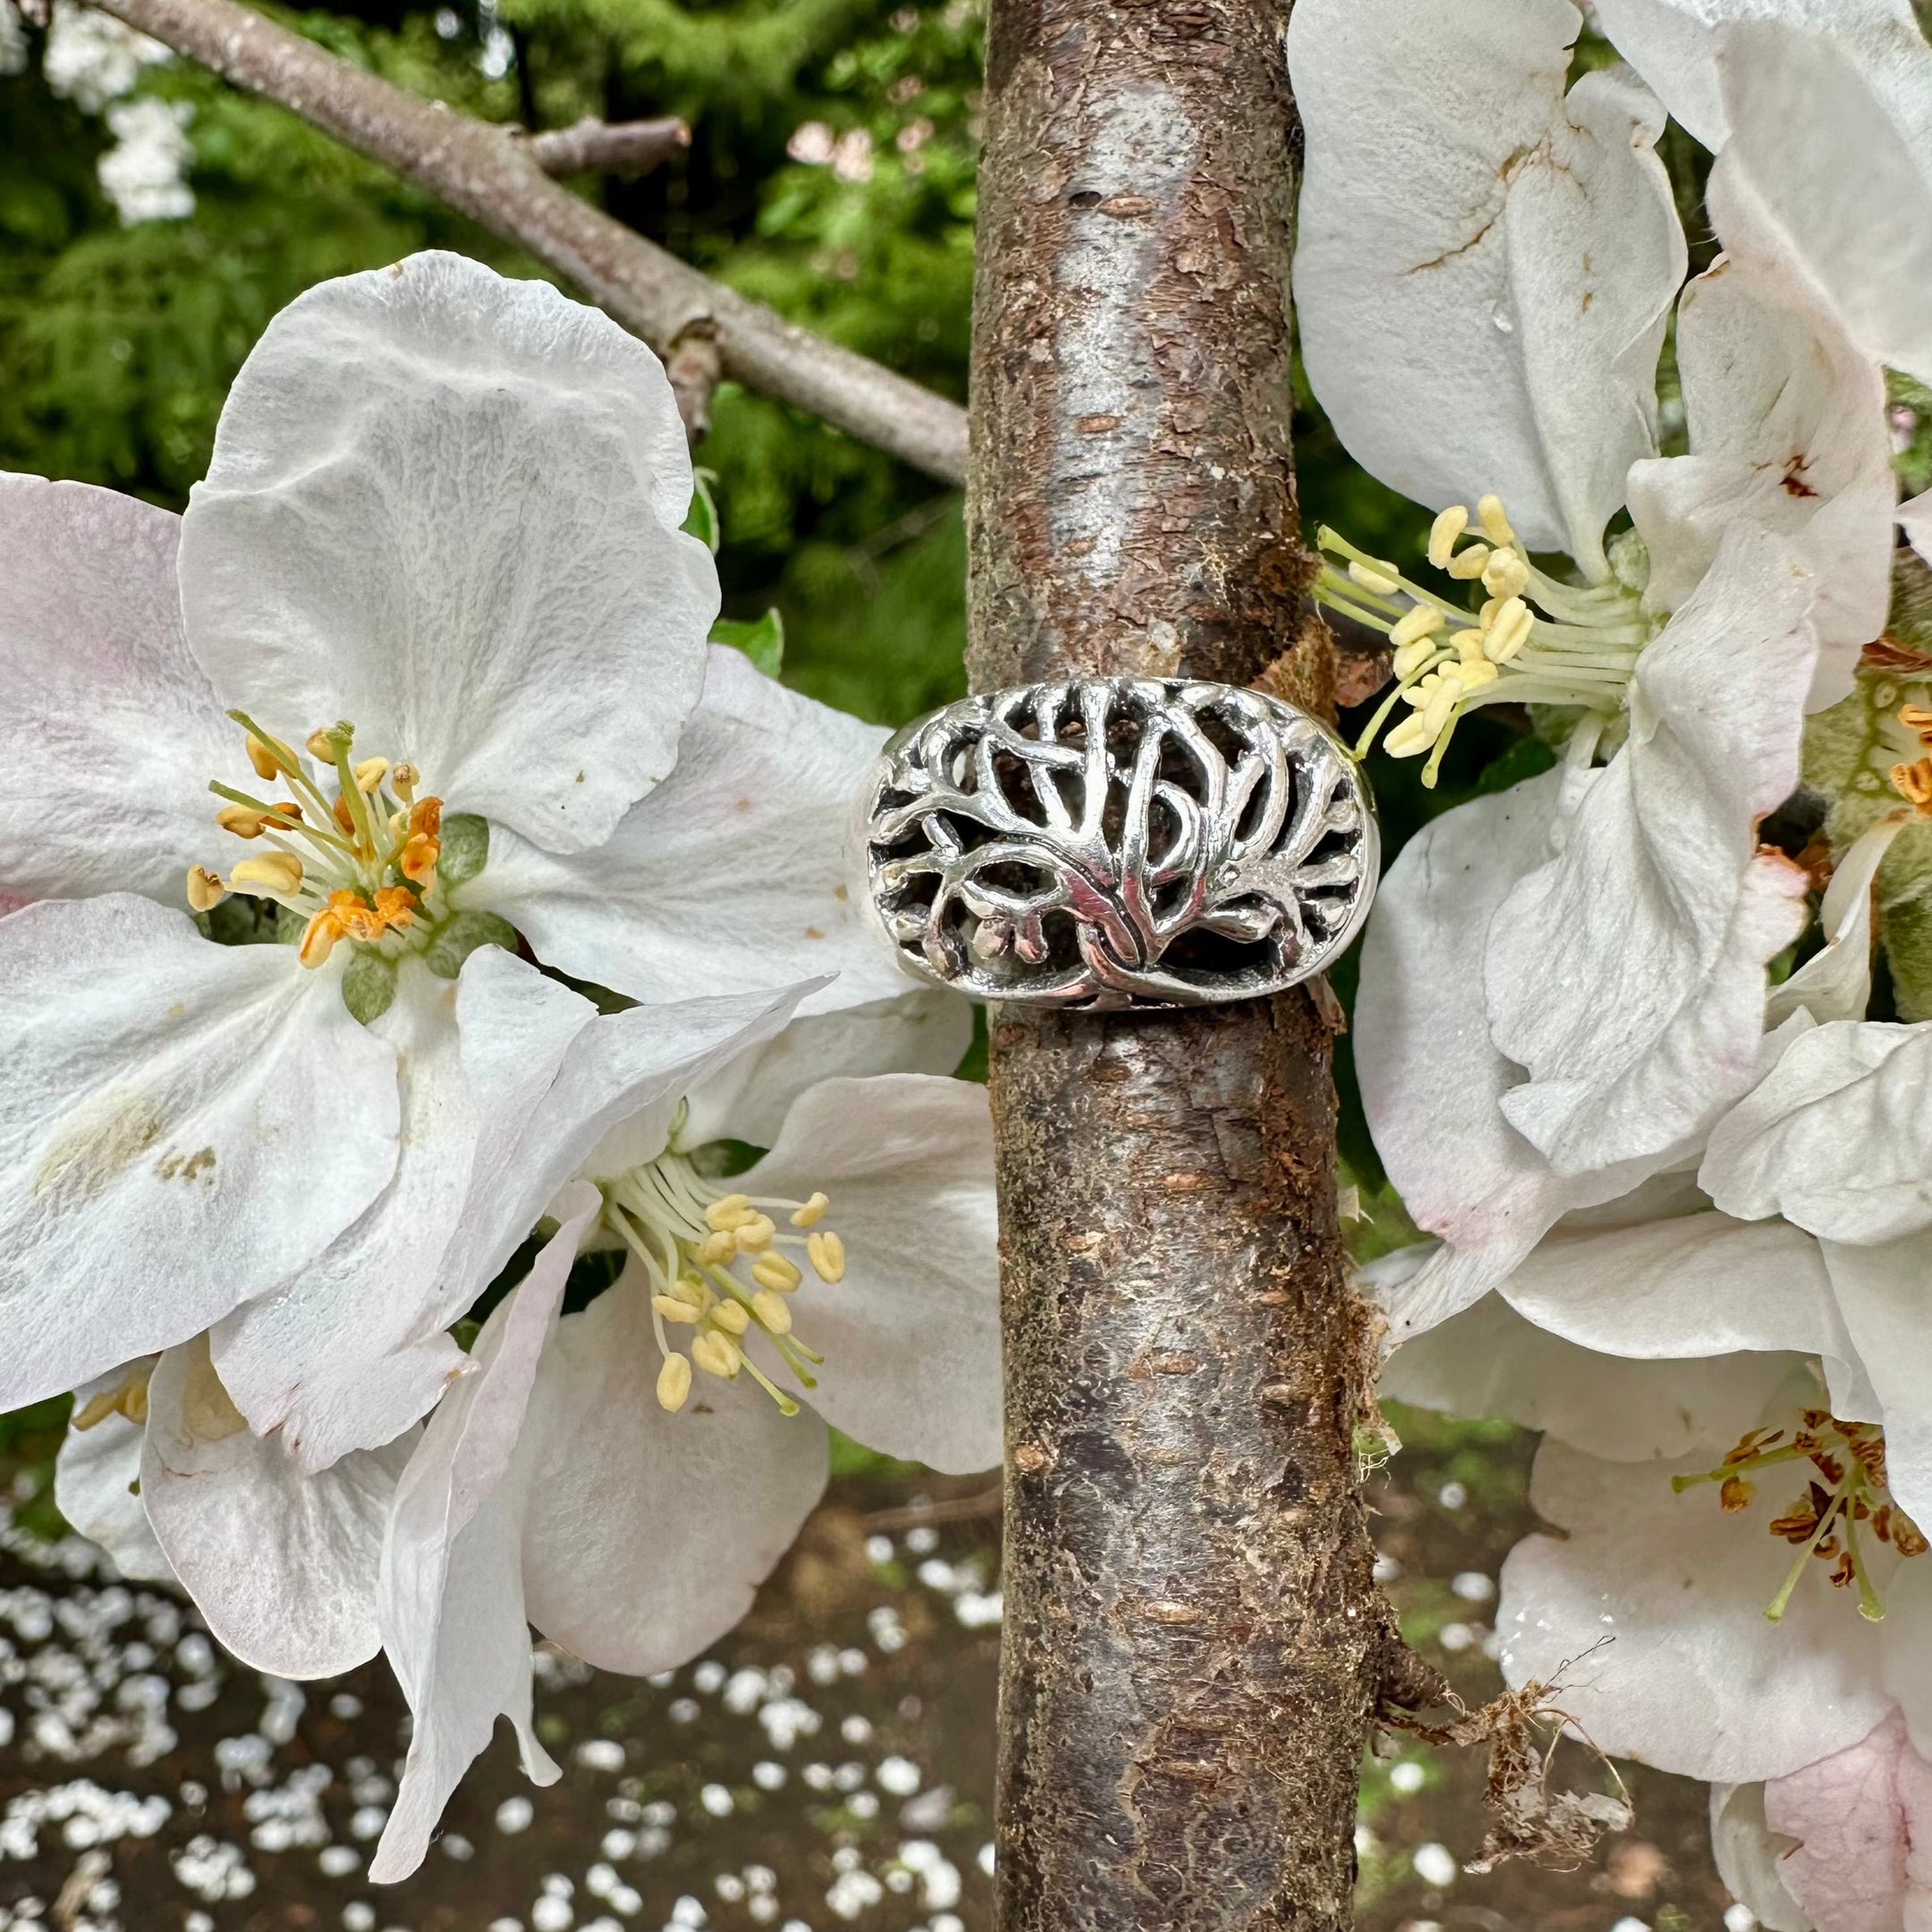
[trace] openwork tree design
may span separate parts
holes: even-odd
[[[1193,1003],[1264,994],[1311,976],[1342,951],[1366,911],[1377,865],[1376,833],[1356,767],[1335,739],[1314,720],[1260,693],[1195,682],[1089,680],[1040,684],[962,701],[909,727],[886,748],[869,793],[865,852],[876,903],[900,955],[914,971],[975,996],[1097,1006]]]

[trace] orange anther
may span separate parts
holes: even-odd
[[[318,968],[327,959],[335,945],[344,935],[343,925],[333,911],[326,909],[313,915],[307,925],[299,946],[300,963],[306,968]]]
[[[377,891],[375,899],[375,911],[390,929],[402,930],[412,924],[416,917],[416,897],[404,887],[386,887]]]
[[[343,935],[357,941],[373,943],[380,939],[386,928],[383,916],[352,890],[339,889],[331,894],[326,910],[338,924]]]
[[[434,877],[440,857],[440,840],[419,832],[409,838],[396,861],[397,868],[404,877],[425,886]]]
[[[343,832],[353,839],[357,834],[357,827],[352,815],[344,800],[338,796],[334,807],[334,815]]]
[[[1923,758],[1912,764],[1900,763],[1892,767],[1889,775],[1892,787],[1922,816],[1932,817],[1932,758]]]
[[[430,796],[416,801],[410,809],[409,828],[411,835],[436,837],[440,832],[443,806],[440,798]]]
[[[1902,707],[1897,715],[1900,723],[1918,734],[1921,743],[1932,748],[1932,711],[1921,707],[1908,705]]]

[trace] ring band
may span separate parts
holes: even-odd
[[[1200,1004],[1265,996],[1312,978],[1343,951],[1367,916],[1378,873],[1379,843],[1371,800],[1357,764],[1329,729],[1296,708],[1252,690],[1183,679],[1091,678],[1007,689],[953,703],[905,727],[886,744],[865,781],[860,832],[868,896],[884,936],[912,974],[978,998],[1099,1010]]]

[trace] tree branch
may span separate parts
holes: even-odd
[[[691,128],[681,118],[670,117],[611,123],[587,115],[566,129],[538,132],[524,137],[528,153],[544,173],[555,178],[582,172],[633,175],[646,174],[691,146]]]
[[[662,355],[705,324],[715,329],[721,374],[809,413],[945,482],[962,481],[966,460],[966,413],[955,404],[713,281],[549,179],[530,152],[530,140],[399,89],[231,0],[104,0],[102,10],[244,89],[285,106],[547,262]]]

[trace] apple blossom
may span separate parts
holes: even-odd
[[[1593,72],[1563,89],[1579,15],[1563,0],[1492,0],[1471,13],[1397,0],[1298,7],[1288,48],[1309,139],[1295,283],[1310,377],[1348,447],[1374,472],[1436,511],[1429,562],[1487,595],[1473,608],[1327,531],[1323,598],[1393,636],[1397,684],[1368,734],[1407,700],[1386,749],[1436,761],[1469,708],[1508,700],[1569,709],[1575,717],[1559,774],[1432,822],[1391,868],[1365,940],[1356,1049],[1371,1127],[1410,1210],[1453,1245],[1414,1284],[1402,1322],[1427,1321],[1480,1293],[1567,1208],[1608,1199],[1679,1157],[1754,1072],[1768,962],[1803,926],[1805,878],[1779,854],[1758,849],[1755,827],[1796,785],[1804,708],[1838,697],[1884,614],[1894,495],[1879,370],[1842,338],[1743,185],[1715,180],[1712,204],[1728,254],[1682,292],[1676,335],[1692,453],[1656,456],[1654,363],[1683,265],[1682,234],[1654,145],[1663,110],[1628,72]],[[1636,529],[1606,545],[1606,525],[1624,504]],[[1538,561],[1555,547],[1576,560],[1573,577]]]
[[[432,255],[315,288],[276,318],[247,360],[223,415],[209,476],[181,520],[112,493],[20,476],[0,479],[11,577],[0,640],[20,748],[0,775],[0,894],[30,903],[0,922],[0,1026],[12,1076],[0,1109],[0,1301],[13,1321],[0,1401],[18,1404],[209,1332],[212,1366],[255,1434],[280,1431],[305,1470],[394,1442],[461,1364],[432,1289],[485,1126],[517,1094],[519,1039],[549,983],[522,962],[476,981],[478,950],[530,942],[547,964],[637,999],[672,1000],[841,971],[825,1006],[868,1006],[902,990],[845,902],[839,844],[850,784],[882,734],[782,691],[734,653],[705,646],[718,592],[704,545],[681,531],[692,483],[670,386],[651,353],[597,313],[454,257]],[[181,907],[213,914],[226,889],[252,894],[294,924],[296,944],[211,945]]]

